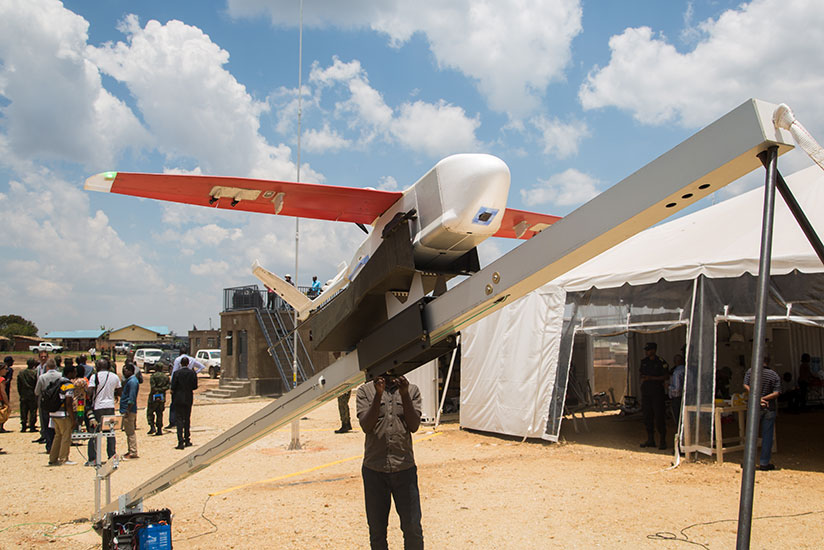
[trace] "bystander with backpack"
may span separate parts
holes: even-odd
[[[45,439],[46,451],[50,453],[55,434],[54,429],[50,427],[49,415],[48,411],[43,402],[43,392],[51,383],[61,378],[61,374],[56,368],[56,361],[52,358],[48,358],[44,365],[45,370],[38,378],[35,388],[35,394],[39,400],[41,411],[41,427],[43,436]]]
[[[70,363],[64,369],[62,375],[47,386],[42,395],[43,406],[49,411],[50,423],[54,430],[54,437],[49,456],[49,466],[73,465],[77,463],[68,459],[71,446],[71,434],[77,424],[73,397],[74,393],[74,386],[72,380],[75,376],[76,368]]]
[[[90,425],[93,431],[98,432],[101,428],[101,423],[104,416],[113,416],[115,412],[115,401],[121,393],[121,382],[119,377],[110,370],[110,364],[108,359],[104,357],[96,361],[96,372],[90,378],[87,393],[87,402],[86,407]],[[88,460],[85,465],[90,466],[94,465],[97,457],[94,439],[90,439],[88,449]],[[116,453],[115,437],[107,437],[107,455],[110,460]]]

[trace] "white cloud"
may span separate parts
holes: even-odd
[[[49,170],[34,165],[20,177],[9,181],[8,191],[0,195],[0,208],[3,212],[4,239],[2,245],[3,256],[11,259],[0,264],[0,277],[4,282],[0,295],[5,308],[34,320],[42,328],[59,329],[61,325],[95,327],[116,316],[113,312],[144,312],[154,299],[176,299],[165,295],[165,283],[153,265],[144,259],[139,246],[125,242],[111,226],[108,217],[101,211],[91,212],[88,193]]]
[[[391,122],[393,115],[392,109],[385,103],[381,94],[369,85],[365,77],[352,78],[348,84],[351,96],[348,100],[339,104],[340,109],[354,113],[357,117],[359,123],[371,128],[385,128]]]
[[[321,68],[318,62],[314,62],[310,71],[309,81],[328,86],[338,82],[348,82],[362,76],[363,72],[362,66],[358,60],[354,60],[349,63],[341,61],[338,57],[334,57],[332,65],[326,68]]]
[[[97,67],[89,59],[86,43],[88,22],[53,0],[8,0],[0,3],[0,95],[9,101],[0,111],[4,119],[3,125],[9,140],[9,153],[23,158],[49,160],[57,159],[110,169],[118,153],[125,147],[141,148],[149,144],[149,136],[129,108],[103,88]]]
[[[229,265],[227,262],[220,260],[206,260],[206,261],[191,264],[190,268],[190,272],[195,275],[202,276],[221,276],[226,274],[229,270]]]
[[[195,318],[213,315],[219,306],[221,284],[249,284],[251,277],[248,269],[227,269],[235,265],[246,268],[245,253],[284,219],[272,221],[270,216],[238,215],[202,208],[170,205],[163,212],[163,223],[174,229],[175,241],[164,240],[162,232],[150,243],[137,239],[127,241],[114,228],[105,212],[91,209],[91,200],[103,203],[110,199],[83,191],[78,181],[69,181],[40,165],[39,161],[54,158],[97,165],[108,170],[125,147],[155,146],[167,156],[168,172],[192,173],[209,172],[292,180],[295,170],[289,146],[269,144],[259,133],[259,119],[268,107],[255,99],[223,68],[229,56],[198,29],[173,20],[165,25],[151,21],[142,29],[133,16],[122,24],[128,40],[98,48],[87,45],[87,22],[55,1],[0,2],[0,94],[4,98],[0,134],[0,166],[10,175],[0,197],[6,239],[0,246],[5,261],[0,268],[0,299],[5,307],[31,318],[44,329],[124,324],[138,318],[154,324],[186,326]],[[143,128],[129,108],[104,89],[98,67],[127,86],[148,130]],[[187,264],[224,271],[220,281],[212,277],[193,285]],[[340,254],[330,248],[324,257],[304,263],[333,270]],[[307,165],[303,173],[317,181],[324,179]],[[183,165],[196,168],[185,170],[174,167],[185,157]]]
[[[309,82],[319,87],[316,99],[319,104],[321,93],[337,94],[344,97],[335,104],[335,115],[346,122],[348,128],[357,134],[356,138],[349,140],[330,130],[326,124],[322,131],[312,130],[307,131],[307,143],[333,144],[338,149],[349,146],[363,148],[378,138],[433,157],[442,157],[452,153],[474,151],[479,148],[475,134],[480,125],[479,116],[471,117],[461,107],[450,104],[443,100],[433,103],[419,101],[402,103],[396,110],[388,105],[381,94],[369,84],[368,76],[358,60],[344,62],[335,56],[330,66],[324,68],[317,61],[310,72]]]
[[[553,155],[559,158],[566,158],[577,153],[581,141],[590,135],[588,127],[585,122],[575,120],[569,123],[565,123],[556,118],[549,118],[543,115],[532,118],[531,122],[541,133],[541,142],[544,154]]]
[[[552,176],[545,180],[539,180],[538,184],[527,190],[520,190],[522,201],[531,206],[546,204],[553,204],[559,206],[574,206],[584,203],[598,194],[600,182],[591,176],[574,169],[569,169],[561,173]]]
[[[700,27],[695,25],[693,21],[694,13],[694,2],[689,1],[683,15],[683,27],[680,33],[680,38],[683,42],[690,43],[696,43],[703,35]]]
[[[294,177],[295,169],[289,146],[268,144],[260,133],[260,115],[269,109],[267,102],[255,100],[225,67],[230,55],[198,28],[175,20],[163,24],[153,20],[141,27],[135,15],[128,15],[120,27],[127,36],[127,41],[90,48],[91,57],[103,71],[125,84],[135,98],[145,122],[156,137],[158,149],[171,155],[196,159],[205,173],[238,175],[282,179]],[[322,179],[307,166],[304,173],[316,181]]]
[[[180,234],[168,230],[163,236],[164,240],[175,241],[188,248],[194,249],[206,247],[215,248],[226,240],[237,241],[243,237],[243,231],[239,228],[226,228],[213,223],[204,225],[196,226]]]
[[[384,176],[380,178],[380,182],[378,186],[378,189],[386,191],[400,191],[400,186],[398,182],[395,177],[389,176]]]
[[[331,151],[336,151],[347,148],[351,143],[339,134],[336,130],[330,128],[329,123],[324,123],[322,130],[309,129],[303,134],[302,141],[306,151],[320,153]]]
[[[401,106],[399,116],[392,122],[390,130],[392,134],[401,144],[415,151],[421,151],[433,156],[444,156],[449,153],[458,152],[470,152],[479,148],[475,138],[475,132],[480,125],[479,117],[469,118],[462,108],[441,101],[436,104],[417,101],[411,104],[406,103]]]
[[[581,32],[582,9],[578,0],[447,0],[438,3],[436,8],[424,8],[419,3],[402,0],[375,2],[364,0],[341,2],[337,0],[319,0],[304,8],[304,25],[318,27],[333,26],[350,29],[366,27],[386,34],[393,46],[400,47],[416,32],[424,34],[439,67],[457,70],[474,80],[492,108],[519,117],[536,108],[549,83],[564,78],[564,71],[571,58],[571,40]],[[228,0],[229,13],[237,17],[267,14],[276,26],[295,26],[298,22],[298,3],[286,0]]]
[[[817,100],[824,85],[824,58],[819,50],[824,41],[824,13],[819,2],[809,1],[754,0],[699,24],[702,38],[690,52],[681,53],[663,37],[647,27],[630,28],[610,39],[611,59],[606,67],[594,67],[579,91],[579,98],[585,110],[613,106],[631,112],[638,121],[647,124],[662,124],[676,122],[687,127],[696,127],[707,123],[751,97],[790,104],[810,128],[824,127],[824,104]]]

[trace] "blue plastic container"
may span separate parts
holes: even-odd
[[[139,530],[138,542],[140,550],[172,550],[171,533],[171,529],[170,525],[164,524],[153,524]]]

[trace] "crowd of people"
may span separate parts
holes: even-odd
[[[32,443],[44,445],[49,457],[48,466],[75,465],[69,457],[73,432],[95,433],[113,429],[118,422],[126,435],[128,450],[121,459],[138,459],[137,417],[139,388],[144,381],[143,373],[130,356],[125,359],[119,376],[114,356],[103,355],[88,365],[85,353],[75,357],[50,356],[47,351],[40,351],[37,359],[29,358],[26,369],[17,374],[21,432],[38,432],[39,436]],[[197,373],[207,367],[184,353],[175,360],[171,375],[161,371],[154,372],[149,379],[150,390],[146,410],[150,436],[164,435],[163,419],[167,392],[171,391],[170,423],[165,429],[177,428],[178,450],[191,446],[190,422],[194,391],[197,387]],[[0,366],[0,433],[8,432],[4,425],[10,413],[10,387],[13,375],[14,358],[8,355]],[[105,462],[97,456],[95,437],[88,442],[88,459],[85,466],[94,466]],[[116,438],[110,436],[106,438],[106,457],[111,460],[116,454]],[[0,454],[6,453],[1,447]]]
[[[641,361],[639,372],[641,385],[642,412],[647,438],[640,447],[656,447],[655,435],[657,430],[660,449],[667,449],[665,409],[666,398],[669,398],[676,425],[680,422],[685,370],[684,357],[684,347],[675,357],[675,367],[670,370],[665,360],[657,355],[657,343],[649,342],[644,346],[645,356]],[[765,356],[763,361],[760,399],[759,424],[762,442],[758,469],[768,471],[777,468],[770,462],[776,417],[779,403],[785,402],[789,412],[801,412],[806,409],[808,388],[824,383],[814,375],[809,354],[802,353],[798,379],[795,383],[791,372],[786,372],[781,377],[771,368],[770,357]],[[732,373],[728,367],[719,367],[716,374],[716,398],[729,399]],[[742,386],[746,392],[750,392],[751,368],[744,373]]]

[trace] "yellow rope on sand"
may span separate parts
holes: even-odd
[[[241,489],[260,484],[270,483],[294,477],[343,463],[363,458],[363,454],[360,454],[321,465],[276,477],[252,482],[228,488],[217,492],[209,493],[209,496],[217,496],[229,493]],[[415,443],[424,441],[443,434],[445,432],[435,432],[412,441]]]

